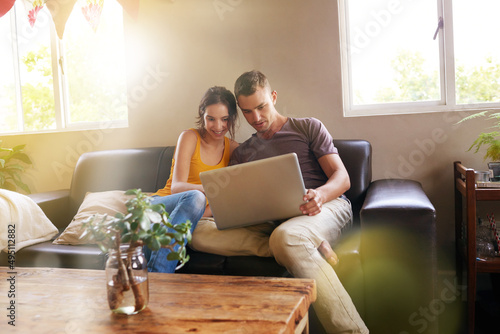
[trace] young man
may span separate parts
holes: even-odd
[[[304,215],[295,217],[280,223],[264,224],[231,230],[219,231],[213,226],[199,222],[193,236],[193,248],[226,256],[243,255],[274,256],[277,262],[285,267],[294,277],[315,279],[317,287],[317,299],[313,306],[323,326],[328,333],[369,333],[367,329],[348,294],[339,280],[333,268],[325,258],[331,258],[334,254],[330,246],[338,240],[342,229],[352,221],[352,211],[350,203],[342,194],[350,188],[349,176],[333,144],[332,138],[325,127],[319,120],[312,118],[289,118],[281,115],[275,108],[278,93],[272,90],[266,77],[259,71],[251,71],[243,74],[236,80],[234,92],[240,108],[247,121],[257,132],[233,151],[230,164],[237,164],[293,152],[297,154],[307,192],[301,209]]]

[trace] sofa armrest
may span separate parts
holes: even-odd
[[[429,247],[435,250],[436,244],[436,212],[434,207],[423,190],[421,185],[418,181],[399,179],[385,179],[372,182],[368,189],[366,197],[360,212],[360,225],[362,230],[373,229],[387,229],[393,232],[409,234],[412,236],[417,236],[425,239]]]
[[[72,218],[69,212],[69,189],[65,189],[63,190],[59,190],[40,193],[33,194],[27,195],[36,203],[37,203],[42,210],[53,224],[61,231],[65,229],[70,222]]]
[[[360,213],[361,240],[360,251],[365,277],[365,304],[367,309],[379,311],[368,314],[367,324],[372,331],[381,333],[413,331],[419,317],[419,308],[429,305],[434,299],[437,280],[436,213],[435,209],[418,182],[410,180],[398,180],[377,180],[370,185]],[[389,316],[384,312],[394,306],[398,305],[396,313],[391,319],[397,319],[389,325],[383,320]],[[426,321],[424,326],[418,327],[419,332],[431,333],[436,322]]]
[[[420,183],[412,180],[386,179],[374,181],[369,187],[360,214],[360,224],[362,232],[360,251],[366,255],[388,254],[392,257],[398,256],[407,260],[412,261],[416,258],[433,267],[436,263],[436,212],[434,207],[423,190]],[[379,237],[384,239],[373,242]],[[369,252],[366,247],[370,247]]]
[[[372,182],[368,189],[367,194],[360,213],[361,219],[364,224],[371,224],[375,223],[386,224],[399,223],[397,224],[413,225],[417,228],[426,229],[433,226],[436,214],[434,207],[423,190],[420,183],[412,180],[396,179],[384,179]],[[423,224],[422,219],[427,223]]]

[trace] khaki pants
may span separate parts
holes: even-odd
[[[217,230],[213,218],[203,218],[199,221],[192,238],[192,248],[199,251],[227,256],[254,255],[264,257],[274,256],[277,262],[285,267],[294,277],[315,279],[317,288],[317,299],[313,306],[323,326],[328,333],[368,333],[368,330],[356,309],[350,297],[342,285],[335,272],[317,249],[322,241],[326,240],[333,246],[340,237],[342,229],[352,221],[352,210],[349,202],[340,198],[324,204],[321,213],[315,216],[300,216],[292,218],[280,224],[271,222],[236,229],[224,230]]]

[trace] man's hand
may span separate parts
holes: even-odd
[[[322,206],[325,201],[325,200],[320,191],[313,189],[308,189],[306,195],[304,195],[303,199],[306,203],[300,206],[301,211],[305,215],[313,216],[319,214],[321,211]]]

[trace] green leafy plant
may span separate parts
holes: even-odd
[[[494,125],[487,128],[494,130],[490,132],[482,132],[478,135],[477,139],[473,142],[468,151],[470,151],[475,148],[474,153],[478,153],[481,147],[486,147],[486,152],[483,160],[491,159],[491,161],[500,161],[500,112],[492,112],[488,110],[473,114],[462,119],[459,123],[466,121],[482,118],[490,121],[494,121]]]
[[[144,308],[144,300],[134,276],[130,274],[128,269],[131,262],[130,257],[138,247],[146,246],[153,251],[163,248],[169,248],[170,252],[167,257],[168,260],[179,260],[179,269],[190,259],[186,252],[186,243],[191,241],[191,221],[173,225],[169,220],[169,216],[163,204],[151,204],[151,199],[139,189],[126,190],[126,195],[136,195],[126,202],[127,213],[117,213],[113,219],[105,216],[96,220],[96,216],[92,216],[83,223],[84,232],[81,237],[90,235],[90,239],[95,241],[102,251],[106,252],[112,248],[117,252],[118,270],[113,281],[122,282],[121,286],[114,286],[113,296],[108,295],[109,300],[118,301],[122,300],[123,292],[132,288],[134,295],[137,310]],[[120,252],[122,244],[129,244],[127,260],[123,260]]]
[[[19,188],[27,193],[31,193],[29,187],[22,180],[21,175],[25,170],[25,165],[31,165],[32,162],[28,155],[24,151],[25,145],[19,145],[12,148],[2,148],[2,140],[0,140],[0,188],[15,191]]]
[[[171,250],[167,260],[178,260],[181,267],[190,259],[186,253],[185,242],[191,242],[191,235],[190,231],[191,223],[188,221],[184,223],[173,225],[169,220],[169,216],[165,209],[163,204],[151,205],[151,198],[145,194],[139,189],[132,189],[125,192],[126,195],[136,195],[126,202],[127,214],[117,213],[113,219],[109,220],[106,216],[101,219],[96,221],[95,216],[92,216],[83,223],[84,232],[82,238],[90,233],[90,238],[98,244],[101,250],[105,252],[112,248],[117,250],[120,244],[128,243],[131,250],[145,245],[153,251],[158,250],[163,247]],[[168,232],[168,228],[172,229],[176,232]],[[179,249],[175,251],[175,245],[179,245]]]

